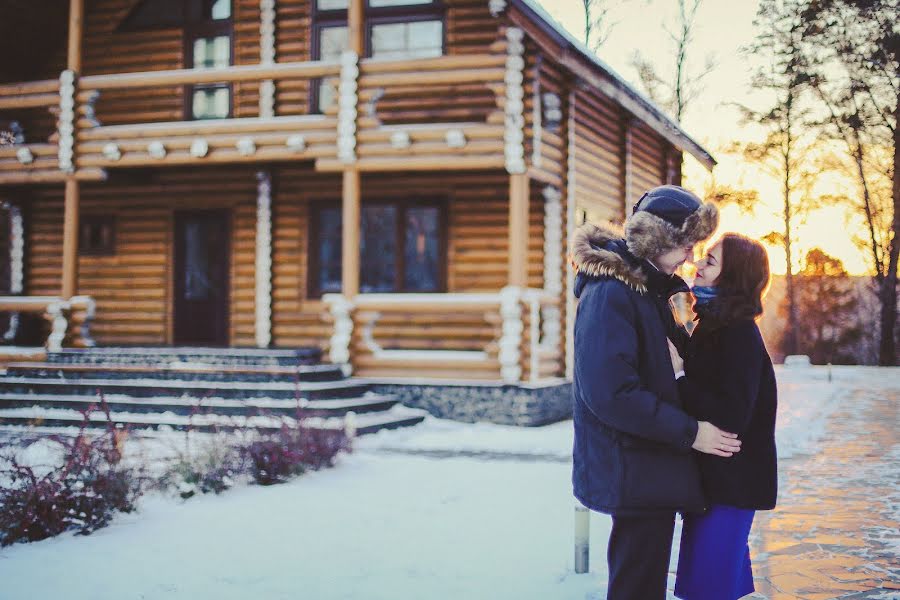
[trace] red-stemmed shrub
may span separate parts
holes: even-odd
[[[107,427],[104,432],[91,435],[86,431],[94,405],[83,412],[84,417],[77,435],[73,438],[53,436],[46,439],[60,448],[63,459],[61,464],[44,470],[24,463],[14,452],[8,452],[0,461],[0,546],[7,546],[18,542],[37,541],[72,530],[77,534],[86,535],[109,524],[116,512],[132,512],[143,487],[144,480],[137,468],[125,466],[122,461],[121,443],[125,433],[115,428],[105,401],[101,394],[100,404],[107,417]]]

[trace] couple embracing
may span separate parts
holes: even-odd
[[[674,272],[694,256],[694,247],[711,236],[718,223],[717,209],[683,188],[669,185],[652,189],[642,196],[625,224],[624,235],[611,226],[584,225],[574,236],[572,253],[577,272],[575,293],[579,298],[575,327],[573,487],[575,495],[587,508],[613,516],[608,551],[608,600],[664,600],[676,512],[684,517],[674,595],[685,600],[736,600],[754,591],[747,537],[756,511],[774,508],[777,491],[775,440],[776,387],[773,367],[756,324],[769,278],[767,252],[758,242],[736,234],[725,234],[698,263],[693,290]],[[696,325],[691,336],[674,318],[671,296],[690,290],[695,298]]]

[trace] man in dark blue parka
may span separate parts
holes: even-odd
[[[718,223],[717,209],[679,186],[665,185],[644,193],[625,225],[624,237],[613,225],[580,227],[573,239],[572,257],[578,273],[574,292],[579,299],[575,327],[573,488],[576,498],[588,508],[612,515],[613,524],[608,551],[609,573],[608,600],[664,600],[676,511],[695,512],[705,510],[697,466],[691,455],[691,449],[727,457],[740,448],[735,436],[685,414],[670,357],[670,344],[680,350],[688,334],[674,320],[669,298],[689,289],[674,271],[693,255],[693,246],[711,236]]]

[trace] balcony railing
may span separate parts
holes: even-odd
[[[189,69],[84,76],[68,86],[65,72],[60,80],[0,85],[0,123],[7,111],[40,108],[48,109],[44,130],[57,131],[44,140],[30,139],[22,143],[0,145],[0,183],[61,180],[71,173],[80,179],[101,179],[106,170],[121,167],[311,160],[322,171],[343,170],[351,162],[360,170],[500,168],[504,163],[505,54],[448,56],[414,60],[357,59],[353,54],[338,61],[317,61],[238,66],[203,70]],[[247,93],[238,86],[273,82],[274,87],[288,80],[307,82],[305,89],[321,82],[334,88],[338,101],[319,114],[280,114],[277,104],[262,113],[254,91]],[[183,114],[185,85],[226,84],[234,86],[232,99],[241,98],[238,118],[207,120],[172,119]],[[68,150],[60,161],[60,145],[74,152],[74,165],[67,162]],[[295,101],[288,110],[298,111]]]
[[[562,371],[563,353],[561,348],[559,298],[543,290],[508,287],[497,293],[402,294],[360,294],[350,302],[341,295],[326,295],[323,299],[330,308],[329,317],[334,328],[329,353],[332,362],[351,364],[356,375],[371,377],[411,377],[502,381],[506,383],[536,383],[559,377]]]

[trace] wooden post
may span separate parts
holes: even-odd
[[[66,300],[77,294],[77,276],[79,209],[80,191],[78,182],[73,172],[67,177],[65,185],[62,276],[61,295]],[[68,42],[67,68],[76,75],[81,71],[82,61],[81,43],[82,39],[84,8],[84,0],[70,0]]]
[[[361,179],[360,172],[355,164],[346,164],[343,173],[342,200],[342,220],[343,226],[342,249],[342,293],[344,297],[351,300],[359,293],[360,277],[360,225],[361,211],[360,207],[361,187]],[[364,54],[364,0],[350,0],[348,6],[348,49],[360,57]],[[350,160],[356,160],[354,155]]]
[[[360,172],[352,167],[343,171],[342,208],[343,235],[342,240],[342,293],[345,298],[352,300],[359,292],[360,268]]]
[[[364,0],[350,0],[348,7],[348,49],[354,52],[361,57],[364,53]]]
[[[61,296],[66,300],[77,294],[77,266],[78,244],[79,198],[79,182],[71,175],[66,179],[65,186],[64,228],[63,235],[63,262],[62,285]]]
[[[509,207],[509,218],[508,281],[510,286],[527,287],[528,246],[529,214],[529,180],[527,174],[511,174],[510,178]]]
[[[82,60],[81,43],[82,39],[84,8],[84,0],[70,0],[69,18],[68,53],[67,68],[78,74],[81,70]]]

